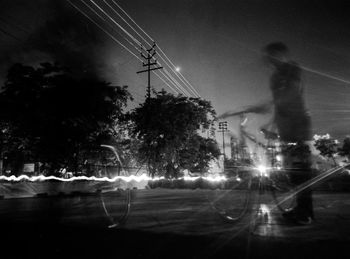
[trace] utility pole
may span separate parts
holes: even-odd
[[[222,137],[223,143],[222,141],[223,146],[223,150],[224,162],[224,166],[225,164],[225,141],[224,137],[225,137],[224,135],[226,131],[227,133],[227,121],[223,121],[225,122],[219,122],[219,129],[222,133]]]
[[[147,69],[136,72],[138,73],[136,74],[148,72],[148,79],[147,92],[146,97],[148,102],[150,101],[151,95],[151,71],[161,69],[164,67],[157,66],[158,64],[155,58],[154,57],[156,54],[156,49],[155,51],[156,45],[156,43],[154,42],[152,47],[149,49],[144,50],[147,52],[146,55],[143,52],[142,45],[141,48],[141,56],[146,62],[147,63],[143,62],[143,67],[147,67]],[[154,62],[152,62],[152,59],[154,59]],[[157,67],[152,67],[155,66]]]
[[[223,145],[223,154],[225,158],[225,144],[224,137],[224,133],[227,132],[227,121],[223,121],[225,122],[219,122],[219,129],[221,133],[222,131],[223,143],[222,141]]]

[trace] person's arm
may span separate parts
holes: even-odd
[[[229,111],[217,116],[217,119],[225,119],[225,118],[237,116],[241,114],[252,113],[261,114],[265,114],[269,112],[270,112],[271,109],[273,104],[273,101],[269,101],[264,103],[252,106],[249,106],[242,110],[237,112],[238,111]]]

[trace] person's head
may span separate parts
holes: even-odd
[[[288,58],[289,52],[288,47],[282,42],[274,42],[267,45],[263,48],[263,52],[266,59],[268,63],[272,64],[273,66],[277,67],[282,64],[286,62],[288,62]]]

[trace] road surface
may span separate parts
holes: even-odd
[[[105,193],[101,197],[97,194],[82,195],[78,194],[43,197],[0,200],[1,250],[1,258],[205,258],[344,258],[350,244],[350,193],[342,193],[318,192],[314,194],[316,221],[312,226],[295,226],[282,221],[277,210],[271,210],[273,204],[269,194],[260,195],[254,192],[250,209],[241,221],[234,224],[225,222],[210,205],[211,198],[225,191],[201,190],[153,189],[149,190],[132,190],[132,201],[130,215],[125,224],[116,228],[110,228],[112,219],[117,220],[122,214],[125,204],[125,191]],[[238,190],[231,201],[236,204],[243,194]],[[258,214],[259,208],[264,210],[264,215]]]

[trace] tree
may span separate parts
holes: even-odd
[[[344,139],[343,144],[343,145],[339,150],[339,154],[343,156],[346,156],[349,161],[350,159],[350,136],[348,136]]]
[[[331,138],[329,134],[325,134],[327,135],[320,135],[322,136],[316,135],[314,137],[314,145],[317,150],[319,150],[321,156],[322,156],[328,159],[331,158],[335,166],[337,164],[335,160],[335,155],[337,154],[338,150],[338,141],[335,139]]]
[[[159,92],[155,92],[155,97],[150,99],[133,110],[129,116],[133,124],[131,131],[132,136],[140,141],[138,152],[138,158],[140,162],[147,163],[151,176],[157,175],[164,175],[176,178],[181,169],[192,169],[197,166],[202,169],[207,165],[210,160],[218,155],[217,150],[213,147],[217,144],[199,137],[197,131],[201,128],[208,129],[214,119],[215,113],[209,101],[198,98],[189,98],[181,95],[175,96],[163,90]]]
[[[181,150],[179,158],[180,160],[180,164],[182,168],[187,169],[193,172],[201,172],[208,171],[208,165],[209,161],[220,156],[221,152],[215,140],[207,138],[204,138],[200,136],[195,134],[189,139],[188,144]]]
[[[105,82],[90,76],[89,79],[77,78],[70,74],[68,70],[55,64],[43,63],[37,68],[20,64],[16,64],[9,69],[3,90],[0,94],[0,119],[3,143],[2,142],[3,151],[7,153],[10,160],[14,163],[12,167],[19,173],[21,164],[25,160],[47,162],[52,170],[62,167],[70,167],[73,171],[77,171],[79,166],[91,148],[116,137],[115,126],[124,116],[123,109],[131,97],[126,87],[112,86]]]

